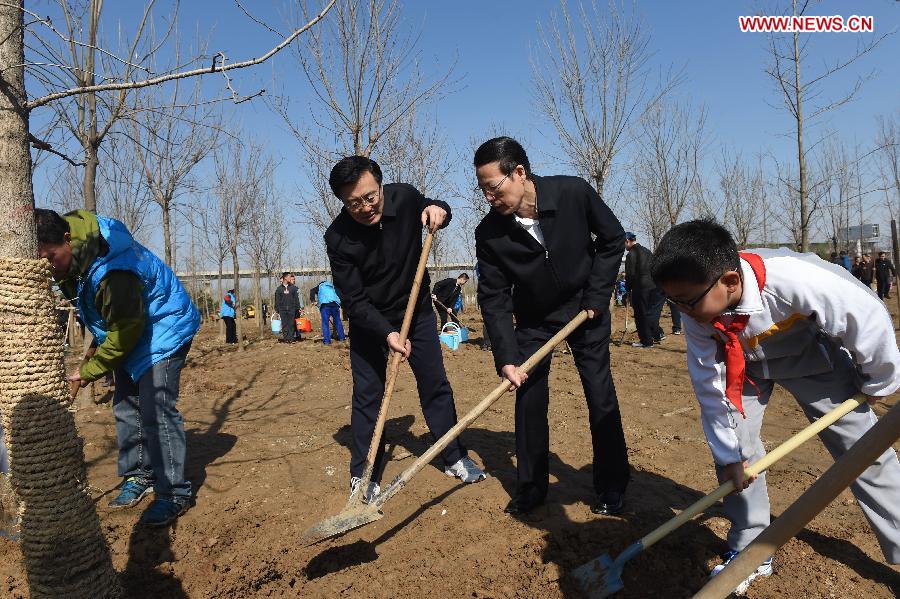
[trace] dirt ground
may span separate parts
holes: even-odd
[[[383,520],[308,548],[299,539],[305,528],[342,509],[348,492],[350,374],[347,345],[325,346],[310,339],[288,346],[254,336],[244,353],[218,343],[215,325],[206,325],[196,340],[183,376],[180,406],[186,419],[189,476],[197,492],[196,505],[169,530],[149,531],[134,527],[145,503],[130,511],[110,512],[104,507],[115,492],[115,430],[109,402],[80,408],[77,416],[101,522],[129,598],[351,597],[579,598],[568,572],[605,551],[614,555],[717,485],[686,371],[684,338],[671,335],[654,350],[612,347],[613,371],[634,473],[623,517],[599,517],[592,514],[591,453],[583,394],[571,356],[556,352],[551,378],[551,489],[547,504],[520,521],[502,513],[515,483],[513,396],[502,398],[462,435],[470,453],[491,475],[484,483],[462,486],[435,467],[427,467],[385,507]],[[900,568],[886,565],[871,531],[848,491],[775,556],[775,575],[752,586],[749,597],[849,597],[886,598],[900,596]],[[725,521],[715,507],[625,566],[623,597],[687,597],[700,588],[724,546]],[[412,373],[403,365],[385,429],[391,456],[383,480],[389,481],[432,443],[419,409]],[[481,321],[467,314],[474,342],[444,356],[459,415],[469,410],[498,383],[489,354],[478,349]],[[773,514],[779,514],[832,463],[820,442],[815,439],[772,469],[769,480]],[[770,404],[763,433],[770,449],[807,424],[791,398],[779,392]],[[17,543],[0,537],[0,597],[28,596]],[[614,328],[622,329],[622,308],[614,313]],[[875,407],[882,415],[896,397]]]

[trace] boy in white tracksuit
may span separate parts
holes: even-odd
[[[701,409],[702,422],[720,482],[733,479],[739,491],[725,498],[724,510],[732,525],[727,538],[729,549],[714,576],[770,523],[770,508],[765,474],[745,481],[742,469],[764,456],[765,450],[759,435],[764,412],[776,382],[790,392],[811,421],[861,391],[872,404],[900,389],[900,359],[891,318],[879,298],[840,266],[828,263],[812,254],[799,254],[786,249],[738,252],[729,232],[711,220],[680,223],[666,234],[653,254],[652,277],[685,316],[688,368]],[[850,487],[875,533],[888,563],[900,563],[900,464],[893,449],[888,449]],[[865,404],[819,434],[827,449],[836,460],[877,421],[869,405]],[[771,558],[744,582],[743,589],[755,576],[771,574]]]

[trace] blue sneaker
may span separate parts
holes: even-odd
[[[108,503],[108,508],[113,509],[121,509],[130,508],[136,505],[145,497],[152,493],[154,489],[152,485],[142,480],[135,477],[128,477],[123,483],[119,495]]]
[[[165,526],[173,522],[188,509],[188,504],[164,499],[155,499],[145,511],[139,520],[139,524],[150,527],[160,527]]]
[[[773,572],[773,559],[771,556],[759,566],[759,567],[735,588],[734,593],[738,595],[744,595],[747,591],[751,582],[757,578],[770,576]],[[711,578],[717,575],[740,554],[734,550],[729,550],[721,555],[722,564],[715,566],[709,576]]]

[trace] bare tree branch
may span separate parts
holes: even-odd
[[[168,74],[139,81],[131,81],[120,83],[112,83],[73,88],[67,90],[56,92],[37,98],[26,103],[26,108],[30,110],[66,97],[94,92],[137,89],[175,80],[211,73],[241,69],[263,63],[283,49],[299,36],[321,20],[334,5],[337,0],[330,0],[324,9],[303,26],[295,30],[281,42],[264,54],[256,58],[221,66],[218,70],[215,59],[210,68],[202,68]]]

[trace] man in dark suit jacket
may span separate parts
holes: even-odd
[[[439,315],[441,319],[441,328],[445,325],[449,317],[455,320],[452,310],[461,294],[462,288],[469,279],[468,273],[461,273],[455,278],[445,278],[435,284],[432,290],[432,298],[441,304],[436,306]]]
[[[664,301],[664,295],[655,285],[650,275],[650,265],[652,258],[652,252],[637,242],[636,237],[633,233],[629,232],[625,234],[625,246],[628,251],[625,262],[626,286],[633,309],[639,341],[632,343],[632,347],[652,347],[655,342],[659,342],[665,337],[659,323],[660,312]]]
[[[350,323],[350,356],[353,385],[351,421],[351,495],[355,492],[364,469],[366,456],[384,394],[388,350],[401,353],[407,358],[416,380],[421,406],[427,425],[437,439],[457,423],[453,394],[444,369],[434,313],[428,291],[430,284],[426,271],[406,342],[401,345],[399,333],[422,248],[422,225],[434,231],[447,225],[451,220],[450,208],[445,202],[428,199],[412,186],[405,184],[382,185],[382,171],[375,161],[359,155],[341,159],[332,169],[329,180],[331,189],[344,206],[324,235],[335,287]],[[468,483],[484,479],[486,475],[468,456],[458,437],[442,451],[446,473]],[[383,439],[376,458],[375,475],[369,489],[361,490],[367,499],[378,492],[377,478],[384,450]]]
[[[568,337],[587,399],[594,456],[593,480],[597,498],[591,509],[596,513],[615,514],[623,510],[623,497],[629,478],[627,453],[615,389],[611,375],[609,350],[610,328],[609,302],[623,251],[623,230],[617,219],[585,179],[564,176],[540,177],[533,174],[525,151],[519,143],[507,136],[486,141],[475,153],[474,161],[479,187],[493,208],[476,228],[476,250],[480,271],[478,298],[492,343],[496,369],[518,389],[515,414],[518,481],[516,493],[505,509],[510,514],[524,514],[544,502],[549,486],[548,380],[551,357],[544,359],[529,376],[516,368],[582,310],[587,308],[590,319]]]

